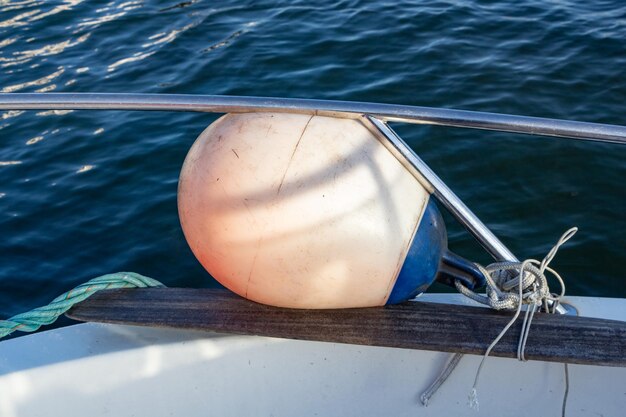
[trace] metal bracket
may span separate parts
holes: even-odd
[[[482,247],[498,261],[520,262],[517,258],[491,231],[427,165],[385,122],[368,115],[363,115],[362,120],[365,125],[382,140],[381,141],[391,152],[415,177],[424,187],[434,195],[437,199],[466,229],[480,243]],[[556,307],[557,313],[570,315],[573,313],[561,304]]]

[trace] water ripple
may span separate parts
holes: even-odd
[[[2,88],[0,92],[5,93],[9,93],[16,92],[29,87],[46,85],[59,76],[65,72],[65,70],[63,67],[59,67],[55,72],[34,80],[12,85],[7,86]]]
[[[443,0],[433,2],[340,0],[258,2],[250,0],[211,2],[206,0],[151,2],[121,0],[94,3],[77,0],[53,2],[0,0],[0,92],[76,91],[231,94],[344,99],[446,107],[624,124],[626,93],[626,5],[616,0],[546,2],[537,0],[495,2]],[[0,231],[5,238],[0,245],[0,313],[3,317],[38,303],[35,295],[17,302],[16,276],[29,287],[46,286],[45,300],[94,275],[119,270],[134,270],[160,278],[170,285],[192,286],[213,285],[186,246],[177,218],[176,189],[180,167],[191,142],[216,115],[171,113],[48,111],[5,111],[0,114]],[[616,147],[488,132],[421,126],[397,126],[404,138],[520,256],[541,256],[565,228],[577,224],[581,230],[574,241],[558,255],[555,265],[565,274],[571,293],[625,297],[619,265],[626,263],[622,232],[626,228],[625,151]],[[489,261],[469,236],[448,219],[451,248],[470,258]]]

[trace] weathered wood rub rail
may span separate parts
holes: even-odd
[[[226,112],[243,112],[276,111],[348,117],[358,117],[365,114],[387,121],[448,126],[502,131],[535,135],[553,136],[614,143],[626,144],[626,127],[613,125],[472,111],[402,105],[341,101],[302,99],[209,95],[153,94],[82,93],[2,93],[0,97],[0,110],[63,109],[78,110],[150,110],[167,111]]]
[[[226,290],[211,289],[156,288],[158,289],[109,290],[100,292],[71,309],[67,315],[75,320],[149,326],[180,328],[317,341],[428,350],[482,355],[510,318],[510,313],[498,312],[484,308],[419,302],[414,302],[377,308],[329,310],[299,310],[270,307],[246,300]],[[626,322],[562,315],[536,314],[525,350],[527,359],[571,363],[616,366],[626,366]],[[491,351],[494,356],[515,357],[521,328],[520,319]]]

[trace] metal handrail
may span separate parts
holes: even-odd
[[[622,144],[626,144],[626,126],[593,123],[461,110],[414,106],[342,101],[209,95],[149,94],[89,93],[2,93],[0,97],[0,110],[29,110],[33,109],[62,110],[143,110],[211,112],[253,112],[274,111],[357,118],[364,114],[386,121],[470,128],[547,136],[552,136]]]

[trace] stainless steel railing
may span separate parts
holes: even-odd
[[[187,111],[204,112],[248,112],[275,111],[347,117],[356,118],[363,114],[369,115],[385,121],[438,125],[501,131],[626,144],[626,127],[613,125],[501,114],[426,107],[341,101],[276,98],[197,95],[82,93],[0,93],[0,110],[56,109],[131,110]]]

